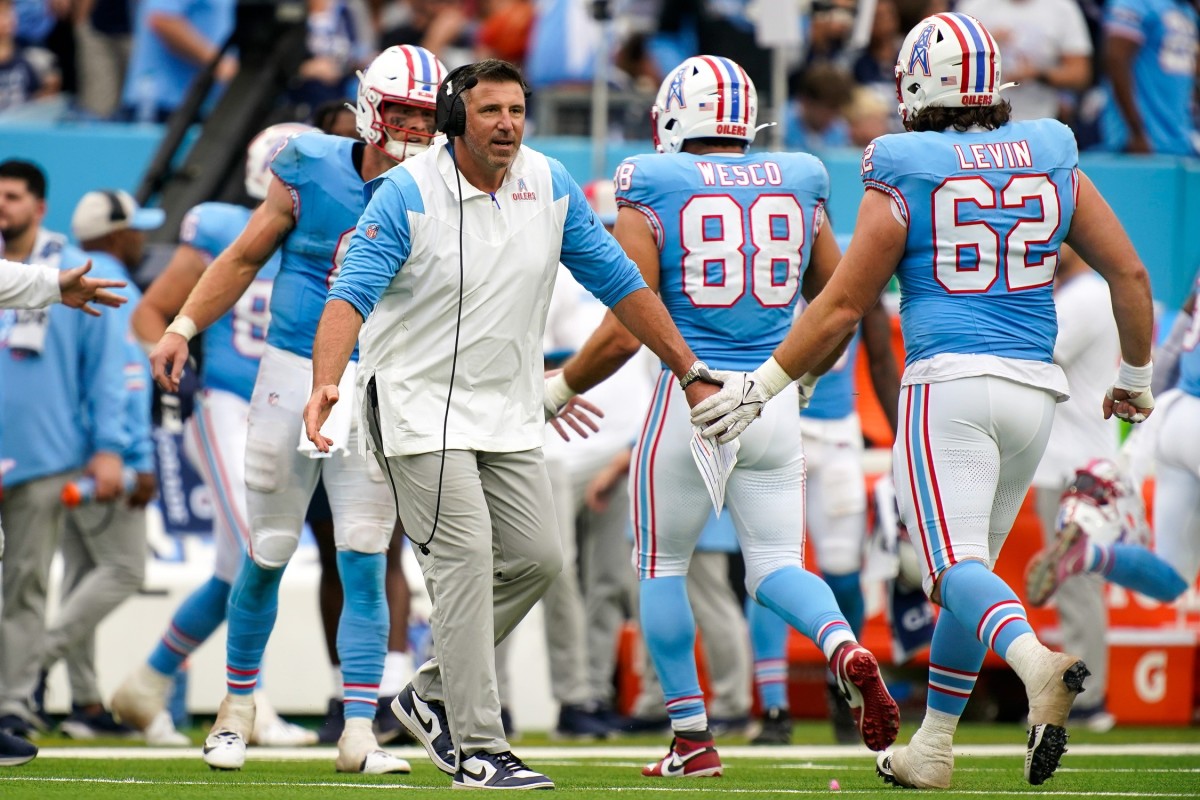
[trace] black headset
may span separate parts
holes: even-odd
[[[443,133],[450,139],[464,135],[466,128],[466,106],[461,96],[463,92],[475,86],[478,82],[478,78],[472,75],[463,80],[462,85],[456,87],[457,80],[475,65],[467,64],[458,67],[451,71],[443,80],[436,99],[435,116],[435,127],[437,131]]]

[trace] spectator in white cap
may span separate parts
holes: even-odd
[[[72,234],[85,250],[99,250],[107,253],[123,262],[126,269],[134,269],[140,261],[144,244],[144,231],[154,230],[162,225],[165,219],[165,212],[161,209],[142,208],[129,193],[119,190],[95,190],[87,193],[81,198],[74,211],[71,224]],[[109,236],[114,237],[112,241],[104,241]],[[127,230],[131,235],[123,235]]]

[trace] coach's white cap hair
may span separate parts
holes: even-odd
[[[165,213],[162,209],[142,208],[128,192],[118,190],[99,190],[86,193],[80,200],[73,213],[71,225],[73,235],[80,243],[100,238],[115,231],[129,229],[146,231],[160,227],[165,220]]]

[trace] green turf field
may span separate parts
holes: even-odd
[[[379,796],[380,791],[426,796],[449,790],[451,780],[434,769],[417,748],[393,748],[414,763],[412,775],[378,777],[337,774],[332,767],[332,748],[274,750],[252,749],[245,770],[232,773],[212,772],[201,762],[198,751],[149,749],[138,746],[68,746],[62,739],[44,741],[38,760],[18,768],[0,769],[0,798],[7,800],[47,800],[85,797],[89,800],[115,800],[251,798],[255,800],[299,800]],[[718,779],[651,781],[640,777],[639,767],[665,750],[665,741],[644,737],[601,746],[552,745],[543,737],[525,736],[516,752],[556,781],[560,793],[577,799],[627,795],[711,798],[718,793],[748,797],[830,795],[830,781],[838,780],[838,794],[871,797],[903,796],[906,791],[886,786],[875,776],[873,756],[864,749],[830,746],[826,726],[813,723],[797,726],[796,741],[813,743],[773,750],[746,747],[738,738],[721,744],[726,776]],[[1041,787],[1031,787],[1022,780],[1023,732],[1017,725],[965,725],[960,732],[954,788],[936,795],[946,798],[1031,796],[1137,798],[1200,797],[1200,729],[1124,728],[1102,735],[1077,732],[1057,776]],[[912,734],[906,725],[901,742]]]

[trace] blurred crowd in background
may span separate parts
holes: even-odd
[[[1142,103],[1175,104],[1185,114],[1195,86],[1197,32],[1186,0],[1074,0],[800,0],[800,45],[784,51],[788,105],[783,117],[772,109],[766,120],[787,119],[785,146],[817,153],[833,147],[864,147],[873,137],[897,128],[893,66],[904,32],[926,15],[950,8],[977,16],[993,33],[1006,54],[1004,77],[1021,85],[1009,94],[1018,119],[1057,117],[1074,128],[1081,148],[1196,154],[1194,111],[1184,134],[1129,136],[1104,133],[1106,114],[1121,114],[1119,98],[1125,87]],[[760,45],[764,0],[307,0],[307,57],[293,78],[286,101],[295,120],[312,122],[321,107],[335,107],[354,94],[355,74],[386,46],[410,43],[428,48],[450,68],[492,55],[522,66],[537,93],[530,105],[536,134],[588,134],[589,90],[599,68],[614,96],[611,137],[648,139],[645,109],[668,67],[697,52],[726,56],[743,65],[769,106],[773,51]],[[238,52],[223,46],[234,28],[237,0],[0,0],[0,116],[18,113],[138,121],[164,121],[180,103],[195,73],[215,61],[217,83],[227,82],[238,70]]]

